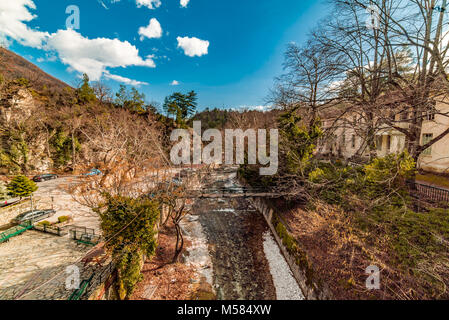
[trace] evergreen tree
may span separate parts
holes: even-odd
[[[120,85],[119,91],[116,94],[115,104],[118,108],[119,107],[125,108],[126,102],[127,101],[129,100],[129,95],[127,89],[125,85]]]
[[[145,103],[145,94],[141,93],[135,88],[133,87],[131,90],[131,100],[130,98],[128,109],[135,112],[140,113],[144,113],[146,112]]]
[[[77,93],[78,99],[80,103],[89,103],[96,100],[96,96],[94,90],[90,85],[89,82],[89,78],[87,74],[84,74],[81,86],[77,89]]]
[[[140,114],[144,113],[147,111],[145,103],[145,94],[141,93],[134,87],[129,91],[126,86],[120,84],[120,90],[116,93],[115,106],[127,109],[133,112],[136,112]]]
[[[183,124],[190,117],[195,113],[197,106],[197,95],[193,90],[187,94],[183,94],[179,92],[175,92],[170,96],[165,98],[165,100],[163,108],[167,115],[172,115],[176,116],[176,122],[179,124]]]
[[[303,173],[303,171],[312,156],[318,142],[318,140],[323,134],[321,127],[321,123],[319,119],[313,119],[313,120],[310,126],[306,126],[298,111],[300,107],[299,105],[288,110],[279,117],[278,121],[282,142],[282,156],[283,166],[286,166],[288,171],[291,173]]]
[[[34,192],[38,189],[37,185],[31,180],[25,176],[21,175],[14,177],[11,182],[7,185],[7,189],[11,195],[22,198],[30,196]]]

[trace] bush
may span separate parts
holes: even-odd
[[[157,244],[157,232],[156,228],[160,213],[159,209],[160,205],[157,201],[144,198],[135,199],[119,196],[113,196],[105,194],[105,203],[101,207],[94,210],[99,214],[101,221],[101,227],[105,238],[110,239],[106,246],[113,253],[113,257],[118,259],[119,281],[118,279],[120,296],[122,299],[130,296],[137,282],[141,280],[140,271],[143,255],[150,257],[155,255]]]
[[[391,154],[383,158],[377,158],[371,161],[372,162],[364,167],[366,178],[368,182],[376,183],[381,185],[396,186],[404,180],[412,178],[416,172],[416,167],[415,160],[405,151],[400,154]]]
[[[46,221],[42,221],[38,223],[38,225],[43,226],[51,226],[52,224],[48,221],[44,220]]]
[[[71,217],[67,216],[62,216],[58,217],[58,223],[63,223],[68,221],[71,220]]]

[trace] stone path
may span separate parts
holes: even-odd
[[[67,236],[60,237],[35,231],[28,231],[21,235],[13,238],[8,242],[0,244],[0,300],[17,298],[24,292],[31,291],[61,272],[57,278],[30,294],[22,296],[22,299],[33,299],[44,300],[67,299],[73,290],[65,290],[65,281],[67,276],[65,272],[66,267],[81,259],[92,248],[84,245],[78,244]],[[53,206],[57,213],[52,217],[45,220],[56,223],[58,216],[72,216],[74,225],[92,228],[99,232],[100,226],[99,218],[90,209],[75,201],[70,194],[65,191],[68,184],[73,182],[73,178],[63,178],[40,183],[35,197],[40,199],[38,209],[47,209]]]

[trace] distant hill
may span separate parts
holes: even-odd
[[[68,85],[43,71],[35,65],[22,57],[6,49],[0,47],[0,72],[5,78],[9,79],[26,78],[31,81],[32,85],[41,87],[45,85],[49,88],[56,89],[61,89],[67,87]]]

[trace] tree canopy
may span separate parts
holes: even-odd
[[[197,107],[197,94],[195,91],[191,91],[186,94],[179,93],[181,92],[176,92],[169,96],[165,98],[163,109],[166,113],[167,116],[174,116],[178,124],[184,124],[188,118],[195,114]]]
[[[21,175],[18,176],[14,177],[11,182],[7,185],[7,189],[11,195],[22,198],[24,197],[28,197],[29,196],[38,189],[37,184],[25,176]]]
[[[83,79],[81,85],[77,90],[77,96],[80,103],[89,103],[94,101],[97,99],[94,90],[90,85],[89,82],[90,82],[89,78],[87,74],[83,74]]]
[[[130,90],[124,85],[120,85],[120,89],[116,94],[115,102],[116,106],[124,108],[133,112],[141,113],[145,113],[147,111],[147,107],[145,103],[145,94],[141,93],[134,87]]]

